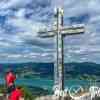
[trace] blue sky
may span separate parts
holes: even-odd
[[[80,36],[70,36],[65,38],[64,41],[65,58],[65,62],[74,62],[72,61],[79,62],[88,62],[86,61],[100,63],[100,35],[100,5],[100,0],[0,0],[0,61],[1,63],[10,62],[8,63],[15,62],[31,62],[29,61],[38,62],[49,62],[54,61],[55,48],[55,42],[53,38],[46,39],[42,39],[38,37],[37,38],[38,31],[42,28],[50,28],[52,24],[53,20],[54,8],[63,5],[64,9],[64,24],[70,26],[68,25],[77,24],[85,24],[86,30],[85,34]]]

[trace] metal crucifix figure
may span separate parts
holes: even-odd
[[[56,20],[56,27],[51,30],[47,30],[41,31],[39,32],[39,36],[43,38],[54,37],[55,37],[56,41],[56,57],[54,67],[54,87],[56,87],[59,91],[63,91],[64,89],[64,55],[63,51],[64,47],[63,42],[63,38],[67,35],[73,35],[80,34],[85,32],[85,30],[84,26],[80,25],[74,25],[69,27],[63,26],[63,16],[64,14],[63,9],[59,8],[58,9],[57,7],[55,16]]]

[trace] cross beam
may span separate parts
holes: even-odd
[[[63,27],[59,29],[61,33],[61,35],[75,35],[84,33],[85,29],[84,26],[79,24],[80,25],[75,26],[77,25],[68,27]],[[38,36],[43,38],[52,37],[56,35],[57,35],[57,29],[52,29],[54,30],[48,30],[37,32],[40,34]],[[47,33],[49,34],[46,34]]]
[[[63,47],[64,49],[63,43],[64,45],[63,40],[63,36],[70,35],[72,35],[81,34],[85,32],[85,30],[84,26],[80,25],[74,25],[69,27],[65,26],[63,26],[63,10],[60,8],[58,8],[56,12],[55,18],[56,20],[56,28],[55,28],[51,30],[47,30],[41,31],[39,32],[39,36],[43,38],[55,37],[56,41],[56,58],[54,66],[54,87],[55,87],[61,91],[65,90],[64,89],[64,58]]]

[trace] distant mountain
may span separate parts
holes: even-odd
[[[47,78],[53,79],[54,69],[54,64],[52,63],[34,63],[31,62],[27,63],[21,63],[15,64],[17,63],[13,64],[0,64],[0,74],[4,75],[4,74],[9,68],[14,70],[19,76],[29,78],[30,76],[30,78],[34,77]],[[65,77],[68,78],[78,78],[76,77],[80,78],[84,77],[85,78],[89,76],[98,77],[100,76],[100,64],[92,63],[88,62],[80,63],[71,62],[73,63],[66,63],[65,66]]]
[[[75,78],[77,77],[82,78],[82,77],[85,78],[90,78],[88,77],[95,78],[99,78],[100,76],[100,64],[93,63],[89,62],[80,63],[76,63],[72,62],[74,63],[69,63],[65,64],[65,75],[68,79],[68,75]]]

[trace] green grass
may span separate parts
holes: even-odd
[[[35,100],[35,98],[41,96],[42,95],[43,96],[49,94],[49,92],[48,91],[41,88],[35,87],[30,87],[24,86],[20,86],[22,91],[23,91],[24,97],[25,100]],[[0,93],[6,93],[6,89],[4,85],[0,85]]]
[[[23,86],[22,85],[22,89],[24,96],[25,100],[36,100],[34,99],[38,96],[32,94],[32,93],[27,87]]]

